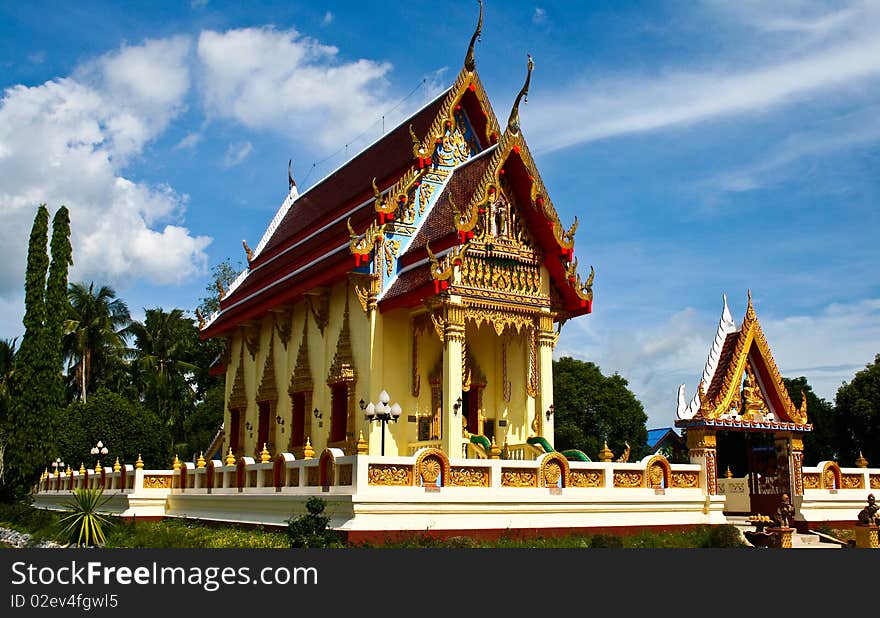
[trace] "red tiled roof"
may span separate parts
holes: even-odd
[[[413,162],[412,141],[409,131],[410,124],[417,136],[422,136],[427,132],[444,102],[447,93],[445,92],[431,103],[399,125],[378,141],[299,197],[278,227],[261,254],[256,260],[257,264],[269,258],[286,244],[338,215],[340,211],[373,196],[372,184],[374,176],[382,189],[388,186]]]

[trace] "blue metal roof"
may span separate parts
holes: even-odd
[[[649,450],[654,450],[662,439],[670,432],[674,433],[678,438],[678,435],[671,426],[664,428],[660,428],[648,430],[647,445]]]

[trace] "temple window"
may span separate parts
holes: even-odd
[[[271,451],[274,444],[270,444],[269,429],[270,431],[271,403],[268,401],[263,401],[258,403],[258,423],[257,442],[255,446],[255,451],[258,455],[265,444],[269,446]]]
[[[292,422],[290,444],[290,448],[304,446],[306,437],[305,434],[306,412],[306,397],[305,392],[298,392],[291,395],[292,403]]]
[[[339,383],[331,386],[331,413],[330,442],[341,442],[346,440],[346,435],[348,420],[348,383]]]
[[[239,450],[241,442],[241,415],[239,409],[230,409],[230,422],[229,429],[227,434],[229,438],[229,447],[233,453],[239,453]]]

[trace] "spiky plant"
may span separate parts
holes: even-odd
[[[76,546],[93,546],[105,544],[104,526],[111,526],[112,522],[97,511],[109,500],[109,498],[102,500],[103,488],[81,488],[74,490],[73,499],[68,503],[67,514],[59,522],[65,539]]]

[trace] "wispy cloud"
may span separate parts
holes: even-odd
[[[333,13],[329,11],[327,11],[324,16],[322,20],[322,24],[326,26],[332,23],[335,17]]]
[[[541,25],[547,22],[547,14],[545,9],[538,7],[536,7],[532,18],[532,22],[537,25]]]
[[[875,33],[880,24],[880,12],[866,9],[852,28],[838,28],[829,40],[804,48],[794,41],[790,49],[773,55],[777,60],[769,61],[756,49],[738,51],[741,59],[716,60],[716,69],[694,68],[686,63],[665,68],[659,75],[634,75],[587,79],[582,77],[566,89],[545,95],[523,110],[524,124],[537,151],[548,152],[595,140],[686,125],[739,115],[765,113],[798,102],[851,87],[875,88],[880,74],[880,38]],[[828,32],[835,25],[855,23],[848,13],[819,19]],[[741,58],[749,58],[747,66]]]
[[[851,114],[830,119],[820,126],[807,131],[799,131],[792,134],[758,160],[738,169],[730,170],[716,175],[702,183],[709,191],[740,192],[761,188],[788,179],[798,167],[793,164],[802,160],[825,156],[861,145],[880,141],[880,105],[872,105]]]
[[[248,141],[230,144],[228,147],[223,157],[222,166],[225,168],[230,168],[240,164],[250,155],[253,150],[253,145]]]
[[[191,149],[196,147],[198,143],[202,141],[203,137],[201,133],[193,132],[189,133],[177,143],[174,147],[174,149]]]

